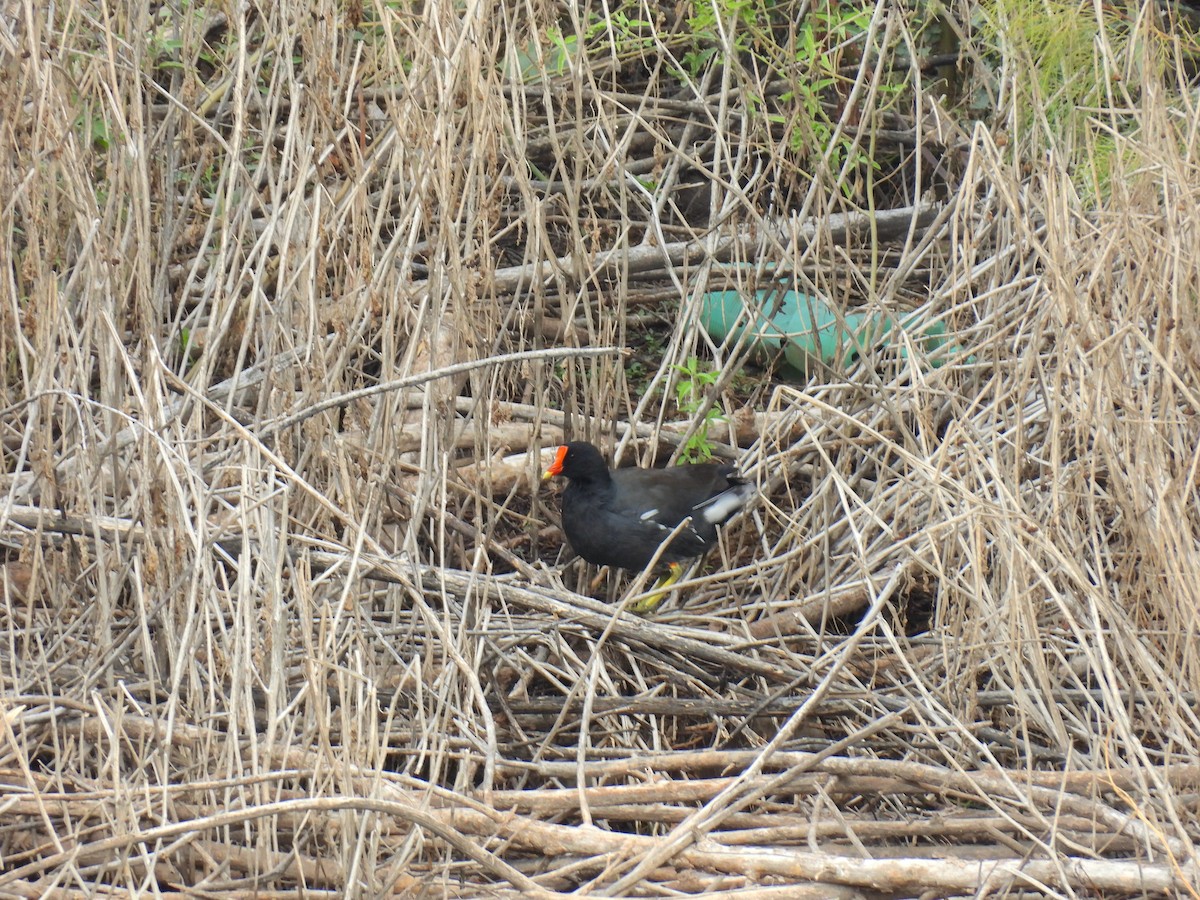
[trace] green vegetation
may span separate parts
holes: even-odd
[[[692,356],[683,364],[672,367],[680,376],[675,385],[675,400],[677,408],[688,417],[692,417],[706,405],[708,391],[720,379],[720,370],[706,369],[697,357]],[[712,444],[709,438],[709,430],[712,425],[725,419],[720,409],[714,404],[709,406],[695,431],[685,443],[680,453],[680,461],[689,463],[707,461],[713,458]]]
[[[416,3],[405,0],[178,3],[23,3],[2,36],[8,89],[0,92],[0,642],[5,801],[0,810],[0,887],[7,896],[647,896],[876,892],[897,898],[1026,894],[1038,887],[1064,897],[1185,896],[1200,880],[1197,864],[1200,671],[1200,316],[1200,56],[1182,4],[708,2]],[[537,478],[562,438],[590,437],[621,463],[656,458],[690,428],[684,461],[710,457],[729,416],[739,471],[760,493],[647,622],[629,618],[630,601],[659,575],[578,565],[561,534],[557,490]],[[820,366],[752,359],[751,346],[887,320]],[[787,324],[787,296],[821,298],[829,321]],[[735,300],[725,331],[704,327],[705,296]]]

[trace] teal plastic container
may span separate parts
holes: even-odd
[[[701,296],[700,323],[714,340],[721,342],[732,335],[739,340],[746,334],[752,350],[759,358],[775,358],[782,354],[788,365],[801,374],[808,373],[814,362],[849,367],[864,352],[877,346],[898,327],[918,341],[932,366],[940,367],[958,348],[950,343],[944,322],[936,322],[926,325],[918,314],[897,317],[883,312],[836,314],[825,300],[791,290],[765,289],[757,292],[753,303],[747,304],[745,295],[735,290],[711,292]],[[907,355],[907,346],[899,347],[902,356]]]

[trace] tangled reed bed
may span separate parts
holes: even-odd
[[[1200,520],[1197,140],[1187,34],[1148,6],[1118,41],[1107,22],[1092,22],[1093,84],[1073,120],[1030,72],[1020,30],[964,3],[934,22],[883,6],[840,32],[827,23],[802,67],[799,6],[770,30],[653,10],[433,4],[426,9],[284,2],[273,8],[136,8],[8,3],[0,30],[3,252],[0,566],[0,896],[654,896],[795,897],[1196,894]],[[593,597],[590,572],[561,552],[553,495],[538,486],[542,450],[569,436],[595,439],[627,461],[666,463],[708,424],[707,445],[762,486],[762,498],[661,613],[645,621],[623,612],[639,581],[610,575]],[[913,312],[949,325],[954,345],[939,367],[905,337],[798,375],[708,338],[696,322],[703,293],[735,287],[748,295],[777,276],[839,308]],[[954,76],[930,76],[933,27],[954,38]],[[701,402],[682,407],[693,357],[712,365]],[[976,123],[971,102],[982,90],[990,112]]]

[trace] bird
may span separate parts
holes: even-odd
[[[652,614],[683,571],[682,562],[702,556],[716,543],[718,528],[746,505],[756,492],[755,486],[738,477],[734,465],[709,463],[655,469],[637,468],[610,469],[599,449],[589,442],[575,441],[559,446],[542,480],[563,476],[569,483],[562,496],[562,530],[574,551],[590,563],[634,570],[647,568],[663,543],[669,541],[658,560],[670,569],[648,597],[631,607],[637,614]]]

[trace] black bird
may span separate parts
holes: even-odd
[[[733,465],[700,464],[658,469],[628,468],[610,470],[599,450],[590,443],[576,441],[559,447],[543,479],[561,475],[570,481],[562,497],[562,528],[573,550],[590,563],[634,570],[644,569],[669,537],[671,541],[658,559],[669,567],[671,574],[659,583],[650,597],[633,607],[636,612],[649,613],[656,609],[669,588],[682,574],[681,562],[704,555],[716,543],[717,528],[747,504],[757,489],[739,478]],[[670,534],[686,519],[690,520],[672,539]]]

